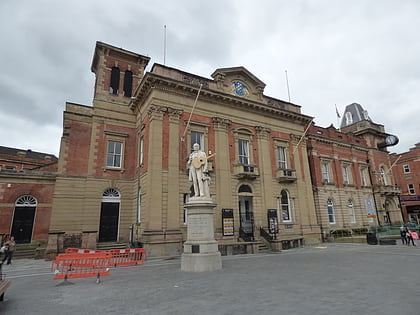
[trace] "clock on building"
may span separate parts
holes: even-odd
[[[234,93],[240,96],[244,96],[248,94],[248,90],[246,85],[243,82],[239,81],[234,81],[232,87],[233,85],[233,89]]]

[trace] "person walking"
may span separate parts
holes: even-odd
[[[402,224],[400,228],[400,233],[401,237],[402,245],[408,245],[407,243],[407,239],[406,230],[404,226]]]
[[[406,231],[407,245],[410,245],[410,242],[412,242],[412,245],[415,246],[416,246],[416,245],[412,236],[411,231],[407,226]]]
[[[4,257],[2,261],[2,265],[6,260],[8,262],[5,264],[10,265],[11,263],[12,257],[15,250],[16,244],[12,235],[9,240],[4,243],[5,248],[4,253]]]

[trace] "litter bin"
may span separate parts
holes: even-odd
[[[376,233],[367,233],[366,238],[367,236],[367,243],[370,245],[376,245],[378,244],[378,240],[376,236]]]

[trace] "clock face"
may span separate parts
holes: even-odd
[[[385,141],[387,145],[394,145],[398,143],[398,138],[396,136],[390,135],[386,137]]]
[[[240,96],[244,96],[248,94],[248,90],[246,86],[243,82],[239,81],[234,81],[233,84],[233,89],[234,93]]]

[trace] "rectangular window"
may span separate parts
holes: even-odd
[[[330,224],[335,224],[335,218],[334,213],[333,202],[330,200],[329,199],[327,203],[328,219]]]
[[[205,151],[204,144],[204,135],[202,132],[192,131],[191,132],[191,142],[190,147],[191,153],[193,150],[193,146],[195,143],[199,144],[201,150],[204,151]]]
[[[343,183],[346,184],[350,184],[349,170],[349,166],[348,165],[344,165],[342,168],[343,174]]]
[[[282,147],[277,147],[278,155],[278,165],[279,169],[287,169],[286,154],[286,148]]]
[[[404,164],[403,167],[403,172],[406,173],[410,173],[410,169],[408,164]]]
[[[329,167],[328,163],[323,163],[321,164],[322,174],[322,180],[325,182],[329,183],[330,181],[329,171]]]
[[[239,147],[239,160],[242,165],[249,165],[249,142],[246,140],[239,139],[238,141]]]
[[[407,187],[408,185],[408,190],[409,194],[410,194],[414,195],[415,193],[415,191],[414,184],[408,184]]]
[[[347,204],[349,211],[350,223],[356,223],[356,218],[354,209],[352,200],[348,200],[348,204]]]
[[[144,137],[140,138],[139,149],[139,165],[141,166],[143,164],[144,160],[144,138],[142,138]]]
[[[361,178],[361,182],[362,186],[368,186],[367,178],[366,169],[367,168],[361,168],[360,170]]]
[[[122,155],[122,151],[123,145],[121,142],[109,141],[108,142],[107,158],[107,162],[106,166],[112,168],[121,168]]]

